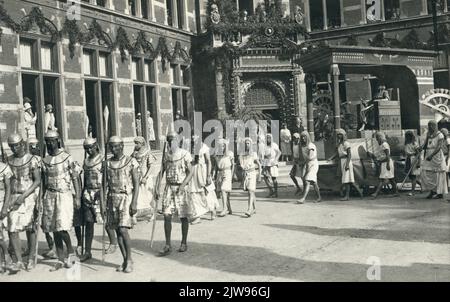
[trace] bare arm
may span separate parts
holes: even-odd
[[[205,152],[204,157],[207,168],[207,171],[206,184],[209,185],[211,184],[211,169],[212,171],[211,163],[212,165],[211,160],[209,152]]]
[[[75,206],[78,210],[81,206],[81,185],[79,181],[79,177],[78,173],[74,173],[74,174],[72,177],[72,181],[75,192]]]
[[[139,173],[137,168],[133,168],[132,171],[133,193],[132,191],[132,200],[130,208],[130,215],[133,216],[137,213],[137,200],[139,193]]]
[[[146,161],[147,169],[147,170],[145,174],[142,178],[142,181],[140,182],[146,182],[149,177],[151,171],[152,161],[151,163],[150,158],[151,154],[148,155],[150,156],[148,156]]]
[[[276,152],[276,153],[275,157],[277,164],[282,153],[281,152],[279,148],[278,149],[277,147]]]
[[[4,203],[0,213],[0,220],[6,217],[9,207],[10,202],[11,190],[11,183],[10,178],[5,178],[4,181],[5,196],[4,197]]]
[[[187,166],[186,171],[186,176],[179,188],[180,191],[184,190],[184,188],[187,184],[192,179],[193,175],[193,171],[191,163],[190,162]]]
[[[347,170],[349,170],[349,165],[351,161],[351,149],[349,146],[346,151],[347,151],[346,161],[345,168]]]
[[[387,170],[389,171],[391,167],[390,166],[390,151],[387,149],[384,150],[386,157],[385,155],[385,159],[382,161],[387,163],[386,166]]]
[[[41,180],[41,176],[40,169],[37,168],[33,170],[32,178],[33,176],[33,184],[23,193],[18,197],[16,201],[15,200],[13,205],[12,203],[11,206],[14,210],[16,210],[24,203],[26,198],[34,192],[37,187],[39,187]]]

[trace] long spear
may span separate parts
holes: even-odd
[[[159,191],[159,187],[164,174],[164,162],[165,154],[167,146],[167,141],[165,141],[164,144],[163,153],[161,161],[160,171],[157,177],[156,183],[154,187],[153,197],[154,196],[159,196],[156,199],[154,211],[154,216],[151,234],[150,244],[150,248],[152,248],[156,223],[156,214],[160,197]]]
[[[104,121],[105,136],[104,141],[104,157],[103,161],[102,180],[102,187],[100,190],[100,201],[101,211],[104,216],[102,235],[102,262],[104,265],[105,259],[105,235],[107,224],[106,201],[105,195],[107,188],[107,173],[106,169],[107,165],[107,151],[108,131],[109,111],[108,106],[106,106],[103,113]]]
[[[2,154],[1,159],[3,163],[6,163],[7,161],[6,155],[4,150],[2,137],[1,130],[0,128],[0,150]]]

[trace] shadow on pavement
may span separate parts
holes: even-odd
[[[450,243],[449,228],[422,227],[418,230],[402,229],[393,230],[393,229],[384,230],[378,229],[341,228],[337,229],[333,228],[324,228],[313,226],[292,225],[272,224],[265,224],[265,226],[282,229],[309,233],[314,235],[357,238],[368,239],[375,239],[397,241],[420,242],[436,243],[441,244],[446,244]]]
[[[183,253],[176,252],[179,242],[173,242],[173,252],[164,258],[171,261],[175,261],[187,266],[193,266],[246,276],[261,276],[261,281],[269,281],[273,278],[308,281],[367,281],[367,271],[372,265],[359,263],[316,261],[308,260],[282,255],[265,248],[249,246],[211,244],[188,242],[189,250]],[[415,263],[410,266],[381,266],[381,281],[450,281],[450,265],[436,264]],[[133,240],[133,247],[147,253],[154,254],[157,252],[149,250],[147,241]],[[159,241],[153,245],[155,250],[161,249],[165,242]],[[215,281],[213,278],[203,281]],[[197,275],[193,280],[200,280]],[[362,259],[363,263],[367,259]]]

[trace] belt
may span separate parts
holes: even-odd
[[[98,190],[102,187],[85,187],[86,190]]]
[[[110,193],[115,194],[128,194],[129,192],[125,190],[110,190],[109,194]]]
[[[231,166],[230,168],[220,169],[218,170],[221,171],[231,170]]]
[[[180,183],[174,184],[172,183],[168,183],[169,186],[179,186],[182,184]]]
[[[46,188],[47,191],[61,193],[68,192],[69,190],[56,189],[52,188]]]

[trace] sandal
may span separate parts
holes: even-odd
[[[227,213],[225,209],[224,211],[220,212],[217,216],[219,217],[223,217],[227,216]]]
[[[244,213],[245,217],[249,218],[253,215],[251,213],[247,211],[247,212]]]
[[[133,268],[133,262],[131,261],[129,261],[126,266],[124,270],[122,271],[125,273],[132,273],[134,269]]]
[[[55,265],[54,267],[50,268],[49,272],[50,270],[50,272],[54,272],[63,268],[64,266],[64,262],[60,261],[58,261]]]
[[[168,255],[172,252],[172,250],[171,246],[165,245],[163,249],[159,252],[159,255],[160,257]]]
[[[116,272],[123,272],[126,266],[126,263],[125,262],[123,263],[119,266],[116,268]]]
[[[185,244],[181,244],[179,250],[178,248],[178,252],[186,252],[187,250],[187,245]]]

